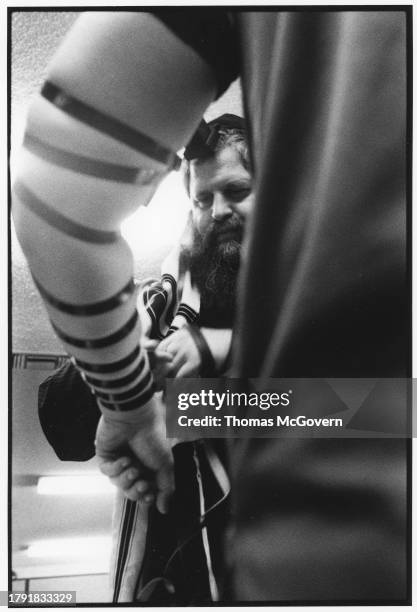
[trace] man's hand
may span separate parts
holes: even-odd
[[[163,406],[154,397],[149,404],[142,408],[139,414],[131,415],[131,419],[127,422],[128,413],[124,414],[124,420],[117,420],[117,412],[114,416],[107,411],[102,415],[97,429],[95,445],[98,458],[100,464],[133,454],[138,460],[137,469],[148,469],[152,475],[157,507],[162,514],[168,511],[169,499],[174,490],[173,456],[170,443],[166,438],[166,429],[163,414]]]
[[[148,339],[144,341],[143,345],[147,352],[156,390],[161,392],[165,387],[165,380],[171,370],[172,364],[172,355],[164,350],[157,352],[159,341]]]
[[[202,362],[200,353],[196,345],[192,336],[186,326],[176,331],[161,341],[155,351],[155,357],[160,359],[156,366],[158,376],[163,377],[194,377],[198,376]],[[167,355],[171,356],[170,362],[167,359]]]
[[[127,498],[133,501],[139,501],[148,504],[154,503],[155,495],[153,491],[152,477],[150,471],[139,464],[138,460],[131,457],[127,456],[114,460],[106,460],[98,456],[98,463],[100,471],[109,478],[110,482],[116,487],[120,489]]]

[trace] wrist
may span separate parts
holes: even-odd
[[[129,410],[123,411],[106,408],[98,400],[98,404],[104,420],[109,423],[129,424],[142,427],[151,425],[155,421],[157,408],[157,403],[153,396],[144,404]]]

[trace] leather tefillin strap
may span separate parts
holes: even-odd
[[[41,90],[41,96],[71,117],[107,135],[141,153],[165,165],[170,169],[179,170],[181,160],[175,153],[149,136],[133,128],[121,121],[87,104],[81,100],[71,95],[50,81],[46,81]]]
[[[190,334],[200,354],[201,359],[200,376],[208,378],[216,375],[216,368],[213,356],[207,342],[200,329],[195,323],[186,324],[186,328]]]

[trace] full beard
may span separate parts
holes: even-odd
[[[182,249],[180,259],[182,266],[187,267],[190,271],[192,283],[198,288],[201,298],[201,323],[215,327],[232,327],[234,318],[237,276],[239,272],[241,244],[243,236],[243,225],[240,217],[234,216],[224,222],[213,221],[203,236],[193,226],[191,247]],[[228,234],[222,237],[223,232]]]

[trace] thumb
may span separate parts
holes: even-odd
[[[159,341],[157,340],[153,340],[148,338],[144,338],[143,342],[143,346],[145,350],[154,350],[158,347]]]

